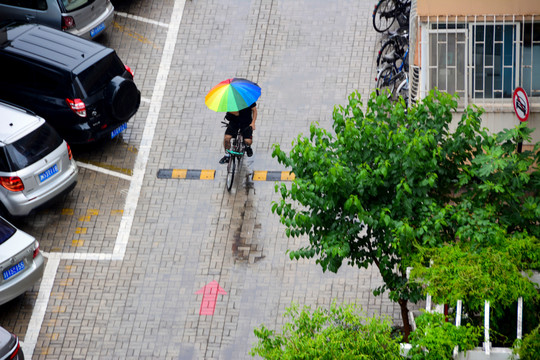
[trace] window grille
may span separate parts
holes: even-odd
[[[506,15],[504,16],[443,16],[418,18],[418,27],[422,33],[419,47],[421,55],[422,78],[424,78],[423,91],[434,88],[459,95],[461,103],[466,105],[470,100],[480,105],[499,104],[511,97],[515,88],[521,86],[534,103],[536,97],[540,103],[540,17],[528,16]]]

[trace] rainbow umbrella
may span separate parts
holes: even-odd
[[[238,111],[247,108],[259,98],[261,94],[261,88],[255,83],[242,78],[232,78],[221,82],[209,91],[205,98],[205,103],[209,109],[218,112]]]

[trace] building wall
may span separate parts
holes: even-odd
[[[502,15],[506,14],[529,15],[540,15],[540,0],[450,0],[417,0],[417,14],[421,16],[446,15]]]
[[[502,130],[516,127],[520,123],[513,111],[511,113],[507,112],[494,112],[486,111],[482,116],[482,127],[489,129],[489,133],[496,133],[502,131]],[[526,145],[523,149],[528,149],[532,148],[532,145],[540,142],[540,112],[532,112],[528,118],[527,125],[530,128],[536,129],[532,134],[532,141],[524,141],[523,144]],[[463,113],[458,111],[454,116],[451,128],[454,130],[457,126],[458,121],[460,120]]]
[[[422,97],[429,88],[427,81],[427,72],[426,55],[429,51],[427,32],[423,34],[422,29],[432,28],[430,24],[438,21],[445,22],[493,21],[496,17],[498,22],[500,16],[507,22],[524,20],[536,22],[540,21],[540,0],[414,0],[411,9],[411,19],[410,26],[411,42],[410,55],[412,67],[417,67],[420,73],[419,84],[420,91],[418,95]],[[519,122],[513,108],[512,98],[499,99],[495,101],[469,98],[468,103],[482,106],[486,111],[482,117],[484,127],[488,128],[493,133],[516,126]],[[540,97],[529,94],[530,113],[527,125],[535,130],[532,135],[532,141],[523,143],[531,145],[540,142]],[[487,15],[492,17],[487,19],[481,16],[477,19],[476,15]],[[455,119],[461,118],[461,113],[457,113]],[[522,86],[519,82],[516,86]]]

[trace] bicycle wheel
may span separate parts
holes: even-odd
[[[229,191],[230,193],[233,184],[235,172],[236,164],[236,156],[232,155],[231,154],[227,168],[227,174],[226,183],[227,191]]]
[[[401,58],[405,53],[408,48],[408,44],[403,40],[395,38],[390,38],[384,43],[379,51],[377,56],[376,63],[377,68],[382,66],[384,56],[390,54],[394,52]]]
[[[395,73],[394,67],[388,66],[381,70],[377,78],[376,92],[377,96],[387,92],[387,97],[391,99],[394,89],[395,83],[394,79]]]
[[[373,13],[373,23],[374,29],[378,32],[383,32],[387,30],[391,27],[395,20],[395,15],[396,5],[394,0],[380,0],[375,9]]]
[[[403,98],[406,107],[408,107],[409,97],[409,81],[407,72],[401,72],[396,81],[397,86],[395,91],[396,93],[396,100],[399,100],[400,97]]]

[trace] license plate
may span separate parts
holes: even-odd
[[[56,164],[54,165],[45,171],[43,173],[39,174],[39,178],[40,182],[42,182],[46,180],[55,174],[58,173],[58,168]]]
[[[93,37],[97,35],[105,29],[105,25],[106,24],[102,23],[90,31],[90,36]]]
[[[24,265],[24,261],[19,262],[19,263],[7,270],[3,271],[3,276],[4,280],[6,280],[19,272],[23,270],[24,270],[25,266]]]
[[[111,138],[113,138],[119,134],[123,131],[127,129],[127,123],[122,124],[122,125],[111,132]]]

